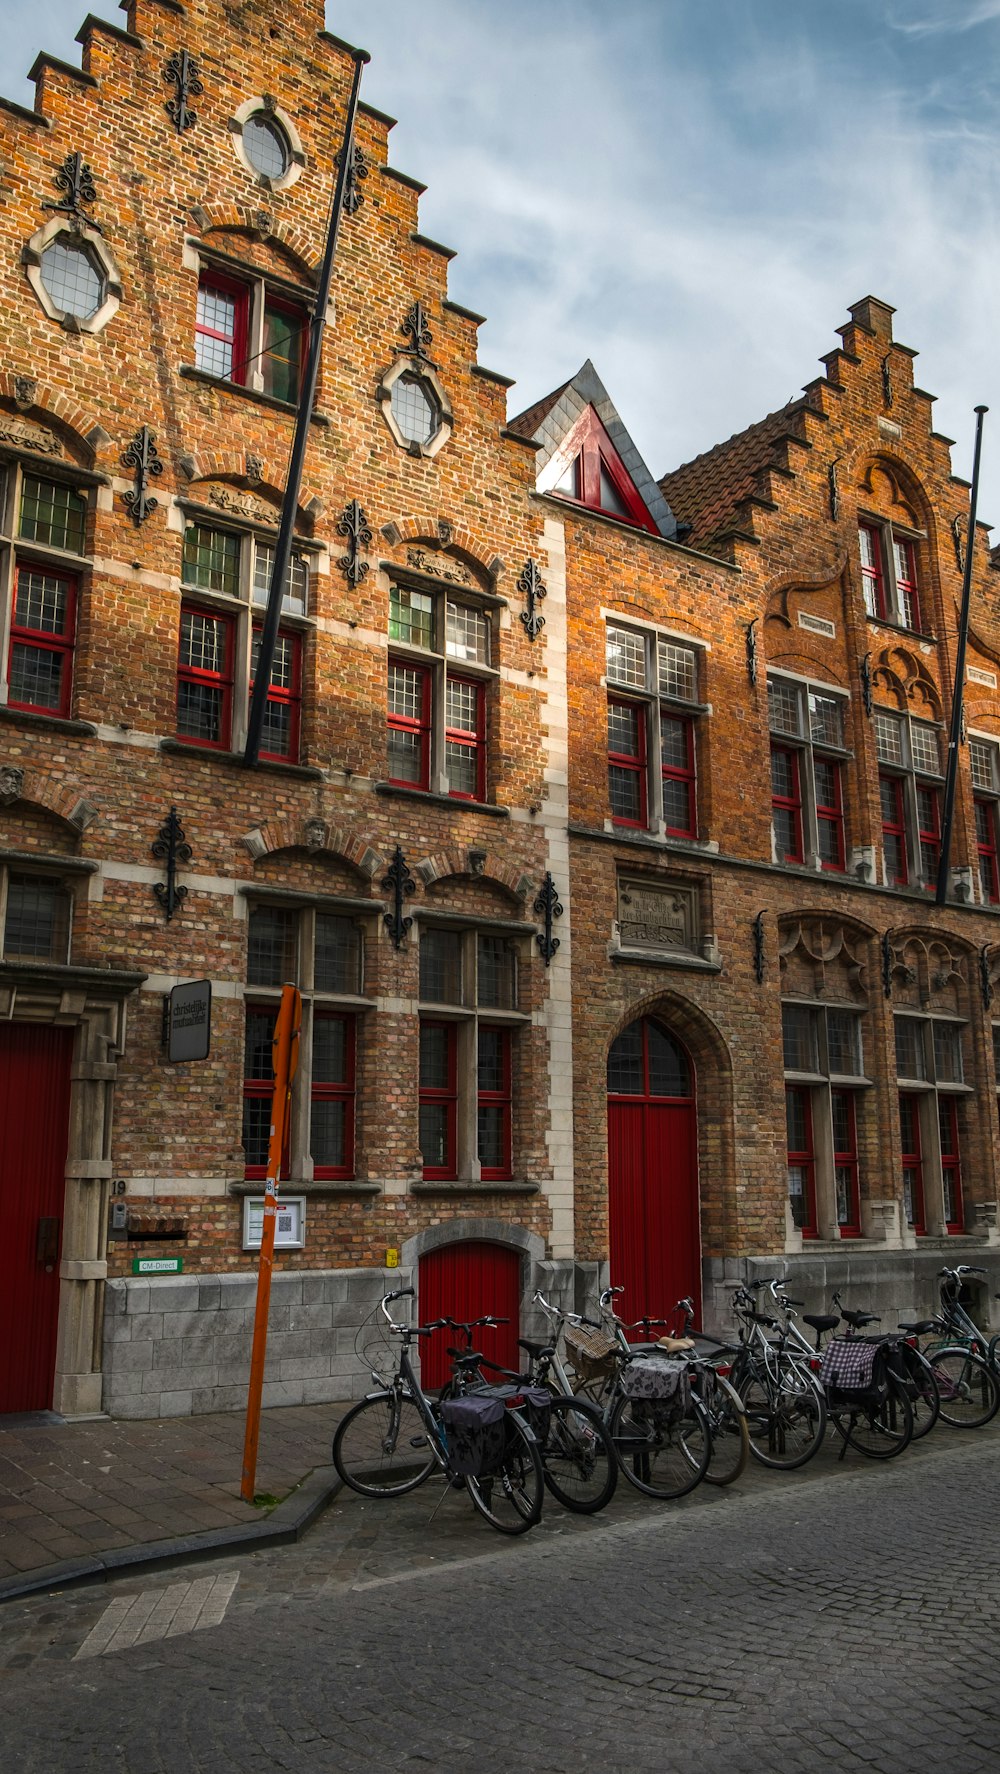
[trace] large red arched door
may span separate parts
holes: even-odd
[[[613,1043],[608,1058],[608,1120],[610,1275],[613,1284],[625,1287],[618,1309],[627,1321],[646,1315],[671,1318],[678,1299],[691,1295],[700,1321],[701,1293],[700,1235],[695,1104],[692,1071],[688,1057],[678,1042],[654,1019],[640,1019],[624,1030]]]
[[[59,1300],[59,1264],[64,1203],[73,1029],[14,1023],[0,1026],[0,1340],[0,1414],[50,1409],[52,1402]]]
[[[489,1312],[510,1321],[494,1330],[484,1328],[475,1338],[474,1347],[502,1366],[516,1370],[520,1367],[518,1345],[521,1286],[519,1251],[488,1242],[469,1241],[443,1246],[419,1258],[419,1314],[422,1325],[447,1315],[459,1321],[470,1321]],[[421,1379],[425,1387],[440,1387],[451,1375],[451,1362],[446,1353],[448,1346],[461,1346],[461,1338],[445,1330],[421,1341]]]

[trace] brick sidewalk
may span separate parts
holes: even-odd
[[[175,1538],[253,1525],[266,1518],[266,1509],[245,1504],[239,1495],[245,1421],[241,1412],[132,1422],[106,1419],[69,1422],[53,1417],[0,1417],[0,1580],[88,1556]],[[256,1482],[256,1493],[281,1500],[315,1468],[328,1466],[333,1428],[347,1404],[271,1408],[262,1414]]]

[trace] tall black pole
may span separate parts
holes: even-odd
[[[285,580],[290,559],[296,514],[321,357],[322,343],[340,223],[353,159],[353,138],[362,70],[371,57],[364,50],[357,50],[336,188],[313,314],[310,319],[308,356],[301,389],[288,474],[255,673],[243,762],[250,767],[257,762],[276,644]]]
[[[959,746],[961,738],[965,666],[968,634],[983,421],[987,406],[976,407],[977,422],[963,581],[949,741],[940,854],[934,904],[941,907],[946,902],[956,790]]]

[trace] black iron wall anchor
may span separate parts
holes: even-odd
[[[425,348],[433,344],[433,335],[430,329],[427,316],[422,303],[418,299],[410,309],[401,324],[401,332],[411,343],[405,348],[408,352],[433,368],[434,366]]]
[[[525,562],[524,567],[517,581],[517,588],[525,597],[526,607],[520,614],[520,619],[530,641],[534,642],[545,624],[545,617],[538,611],[537,606],[547,596],[547,589],[541,577],[537,564],[532,558]]]
[[[64,201],[57,203],[47,202],[42,205],[43,209],[67,215],[98,233],[103,232],[99,224],[85,212],[84,206],[95,204],[97,196],[96,187],[90,166],[85,163],[80,151],[68,155],[52,181],[56,190],[64,194]]]
[[[176,85],[176,96],[165,103],[165,108],[172,121],[177,132],[181,133],[197,124],[198,114],[190,105],[189,98],[201,95],[204,89],[198,64],[185,48],[173,54],[163,68],[163,79]]]
[[[764,921],[765,914],[762,910],[755,917],[752,924],[754,976],[758,985],[763,984],[765,975],[765,944]]]
[[[755,688],[758,678],[758,662],[756,628],[760,618],[754,618],[747,626],[745,633],[745,642],[747,671],[750,684]]]
[[[365,199],[364,193],[360,188],[360,182],[368,178],[369,170],[368,163],[362,148],[356,144],[352,144],[346,179],[344,197],[344,209],[348,215],[354,216],[364,203]],[[337,158],[338,167],[340,162],[340,154]]]
[[[837,469],[840,457],[831,462],[828,469],[828,492],[829,514],[832,521],[836,521],[839,514],[839,487]]]
[[[984,943],[979,952],[979,967],[981,996],[984,1009],[989,1010],[994,998],[994,988],[991,976],[989,956],[990,944]]]
[[[357,499],[353,499],[346,506],[336,527],[338,534],[348,538],[348,552],[337,560],[337,566],[343,572],[351,588],[355,590],[369,573],[369,564],[360,559],[361,549],[371,547],[373,535],[363,508]]]
[[[165,913],[168,923],[187,897],[187,887],[177,885],[177,869],[191,861],[192,848],[185,840],[185,835],[178,818],[176,806],[172,806],[167,819],[151,847],[153,856],[166,864],[166,883],[154,883],[153,891]]]
[[[552,959],[560,945],[560,939],[552,935],[554,919],[562,916],[564,909],[560,901],[551,873],[546,870],[541,887],[533,903],[534,912],[544,920],[544,930],[536,935],[536,940],[546,967],[550,965]]]
[[[383,922],[397,951],[401,948],[412,925],[412,917],[403,914],[405,901],[415,891],[415,882],[405,862],[401,846],[397,844],[390,866],[382,881],[383,890],[393,894],[393,908],[383,914]]]
[[[122,466],[134,469],[134,489],[123,495],[123,501],[136,525],[140,526],[157,507],[159,502],[149,491],[150,478],[159,476],[163,471],[163,464],[157,453],[155,435],[145,423],[137,432],[121,457]]]
[[[891,998],[892,993],[893,953],[888,933],[884,933],[881,939],[881,969],[883,992],[886,999]]]
[[[862,692],[862,700],[866,716],[871,719],[873,715],[873,689],[871,663],[871,653],[869,652],[859,659],[859,674]]]

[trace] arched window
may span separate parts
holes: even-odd
[[[691,1096],[690,1065],[684,1050],[668,1031],[653,1019],[640,1019],[628,1026],[613,1042],[608,1057],[608,1093],[613,1096],[648,1097],[688,1100]]]

